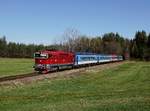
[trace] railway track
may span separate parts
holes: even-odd
[[[9,81],[14,80],[20,80],[26,78],[35,77],[40,76],[44,76],[49,78],[50,76],[50,78],[53,77],[53,74],[56,75],[54,77],[56,77],[58,73],[59,73],[63,72],[67,74],[65,75],[76,75],[74,74],[82,72],[88,68],[92,69],[92,67],[101,67],[105,69],[104,67],[106,67],[110,66],[114,64],[118,64],[116,63],[121,64],[124,62],[112,62],[114,63],[110,63],[104,64],[96,65],[89,67],[84,67],[72,69],[65,69],[58,71],[53,71],[47,74],[40,74],[36,72],[34,72],[26,74],[17,75],[2,77],[0,77],[0,83]]]
[[[12,80],[21,79],[29,77],[39,76],[52,74],[53,73],[62,72],[68,70],[72,70],[70,69],[62,69],[58,71],[54,70],[56,71],[52,71],[46,74],[42,74],[42,73],[35,72],[24,74],[17,75],[2,77],[0,77],[0,83],[3,82]]]
[[[18,75],[8,76],[4,77],[0,77],[0,82],[6,81],[19,79],[29,77],[36,76],[40,75],[34,72],[32,73],[24,74]]]

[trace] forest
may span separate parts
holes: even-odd
[[[61,50],[73,52],[88,52],[106,54],[114,54],[123,55],[128,54],[130,58],[144,60],[150,60],[150,33],[146,33],[144,30],[136,32],[134,37],[131,39],[123,37],[118,33],[112,33],[114,32],[107,33],[101,36],[93,37],[91,37],[84,35],[79,34],[76,30],[72,29],[72,30],[67,31],[64,36],[64,40],[62,42],[55,44],[57,43],[50,45],[45,45],[39,44],[41,45],[31,44],[27,44],[11,42],[8,42],[6,38],[8,38],[6,36],[0,37],[0,57],[19,58],[32,58],[34,53],[35,52],[41,50]]]

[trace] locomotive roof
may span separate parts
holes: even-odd
[[[43,53],[47,53],[56,54],[65,53],[69,53],[70,54],[72,52],[67,52],[60,50],[43,50],[38,52]]]

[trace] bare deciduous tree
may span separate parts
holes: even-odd
[[[66,30],[63,35],[63,44],[66,51],[70,51],[74,52],[76,47],[77,47],[78,43],[77,44],[78,40],[79,36],[80,38],[80,32],[77,30],[73,28],[70,28],[66,29]]]

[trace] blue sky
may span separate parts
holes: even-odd
[[[83,34],[90,36],[96,36],[101,35],[108,32],[116,32],[120,33],[124,37],[132,38],[137,30],[144,30],[150,33],[150,0],[0,0],[0,37],[4,35],[6,36],[8,41],[11,41],[23,43],[30,43],[41,44],[39,43],[47,44],[51,44],[58,41],[62,41],[63,39],[62,35],[67,28],[73,28],[79,30]]]

